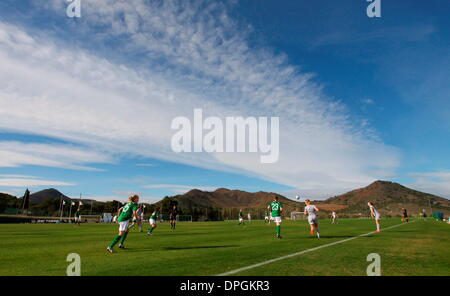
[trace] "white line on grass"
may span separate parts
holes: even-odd
[[[240,272],[258,267],[278,261],[282,260],[314,251],[331,246],[343,243],[352,240],[362,237],[367,236],[376,232],[374,231],[367,233],[363,234],[353,237],[338,241],[313,248],[294,253],[283,256],[265,261],[259,263],[244,267],[216,275],[219,276],[225,276],[235,274]],[[407,223],[403,223],[384,228],[383,230],[387,230],[403,225],[408,224],[409,223]],[[408,222],[412,223],[416,221],[414,221]]]

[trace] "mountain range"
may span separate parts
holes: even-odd
[[[450,200],[445,198],[411,189],[397,183],[386,181],[377,181],[367,186],[351,191],[344,194],[332,197],[322,201],[313,201],[322,211],[326,212],[335,211],[339,214],[366,215],[368,210],[367,202],[372,201],[381,214],[387,216],[400,214],[401,208],[406,208],[411,214],[415,215],[424,209],[430,214],[431,210],[443,212],[446,215],[450,215]],[[220,188],[214,191],[205,191],[194,189],[182,194],[169,197],[172,202],[176,201],[181,209],[194,208],[200,209],[204,208],[245,209],[263,209],[277,196],[284,207],[286,212],[297,211],[301,211],[304,206],[304,202],[294,201],[274,192],[249,192],[238,190],[232,190],[224,188]],[[49,188],[30,195],[30,204],[36,204],[41,203],[48,199],[61,199],[68,201],[72,199],[53,188]],[[82,199],[84,203],[92,201],[88,199]],[[162,200],[154,205],[159,205],[164,201]]]

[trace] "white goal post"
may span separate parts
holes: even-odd
[[[306,217],[305,218],[304,212],[291,212],[291,220],[296,220],[305,219]]]

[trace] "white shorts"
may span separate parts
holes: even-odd
[[[153,219],[149,219],[149,223],[152,224],[150,225],[157,224],[157,221]]]
[[[269,216],[265,216],[265,220],[269,220]]]
[[[243,222],[244,219],[243,218],[239,218],[239,222]]]
[[[380,220],[381,219],[381,215],[380,214],[376,214],[375,217],[376,220]]]
[[[119,222],[119,232],[127,231],[128,230],[129,220],[123,222]]]
[[[276,223],[281,223],[282,221],[281,217],[279,216],[277,217],[272,217],[272,220]]]
[[[318,224],[318,217],[316,216],[308,216],[308,220],[309,224]]]

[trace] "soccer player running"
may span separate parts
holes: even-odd
[[[129,223],[132,218],[137,218],[138,209],[139,195],[133,195],[128,198],[128,203],[124,207],[120,208],[118,213],[119,233],[113,240],[111,244],[107,246],[107,250],[111,253],[115,252],[114,247],[120,240],[119,248],[125,249],[124,243],[128,234],[129,230]]]
[[[149,235],[153,235],[153,232],[156,227],[157,227],[157,223],[158,219],[161,215],[160,213],[160,209],[158,206],[151,215],[149,221],[151,227],[147,233]]]
[[[144,205],[139,205],[138,209],[137,216],[136,220],[134,220],[133,224],[136,223],[138,224],[139,232],[143,232],[142,226],[143,228],[144,212]]]
[[[271,224],[270,223],[269,213],[266,211],[264,213],[264,215],[265,223],[267,224]]]
[[[408,213],[407,215],[407,210],[404,208],[402,208],[402,222],[409,222]]]
[[[308,198],[305,202],[306,205],[304,210],[304,214],[308,216],[308,221],[310,225],[310,234],[314,236],[314,231],[316,232],[317,236],[317,238],[320,238],[320,233],[318,225],[318,218],[317,214],[319,210],[316,206],[311,204],[311,202]]]
[[[81,222],[80,213],[80,208],[78,207],[74,215],[74,222],[78,224],[79,227]]]
[[[380,228],[380,224],[381,216],[374,206],[374,204],[373,203],[369,201],[368,204],[368,205],[370,209],[371,214],[371,218],[375,218],[376,224],[376,228],[377,228],[376,232],[381,232]]]
[[[337,219],[337,214],[333,211],[331,215],[332,220],[332,224],[335,224],[333,223],[338,222],[336,221]]]
[[[175,230],[176,226],[176,221],[177,217],[179,214],[179,212],[176,205],[174,205],[170,211],[169,214],[169,219],[172,231],[173,230]]]
[[[282,220],[281,218],[281,214],[283,210],[282,205],[278,200],[278,196],[275,196],[273,201],[270,203],[267,209],[271,210],[272,215],[272,219],[273,219],[276,225],[276,238],[281,239],[281,224]]]
[[[239,214],[239,221],[238,225],[245,225],[244,220],[244,216],[243,211],[244,210],[240,209]]]

